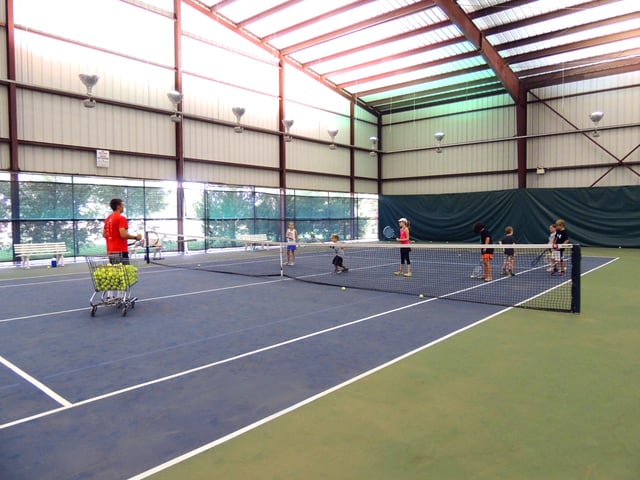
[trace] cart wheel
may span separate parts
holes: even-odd
[[[122,309],[122,315],[123,317],[127,315],[127,310],[128,310],[127,306],[124,306]]]
[[[93,318],[95,315],[95,311],[96,313],[97,307],[95,306],[93,306],[90,311],[90,314]]]

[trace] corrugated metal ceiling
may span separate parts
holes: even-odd
[[[271,51],[282,55],[285,61],[307,72],[338,91],[380,114],[492,95],[508,93],[516,100],[528,89],[591,78],[606,76],[640,69],[640,0],[218,0],[182,0]]]

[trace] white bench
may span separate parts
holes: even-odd
[[[67,252],[67,248],[65,242],[52,242],[50,243],[29,243],[13,244],[15,255],[21,257],[21,265],[25,268],[30,268],[30,259],[33,257],[55,257],[58,266],[64,266],[64,256]]]
[[[264,250],[268,241],[267,234],[244,234],[237,237],[241,240],[245,242],[245,250],[247,250],[251,247],[254,251],[257,245],[261,245]]]

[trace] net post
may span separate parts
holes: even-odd
[[[145,260],[148,265],[150,262],[150,255],[149,236],[149,232],[145,230],[144,234],[145,248]]]
[[[572,313],[580,313],[581,309],[581,257],[582,259],[581,250],[581,246],[575,243],[572,248],[572,266],[571,273],[572,271],[571,286],[571,309]]]

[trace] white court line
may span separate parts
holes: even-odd
[[[513,309],[515,307],[507,307],[474,323],[460,329],[394,359],[333,387],[306,399],[238,430],[173,459],[127,479],[129,480],[142,480],[220,445],[239,436],[300,408],[319,399],[398,362],[404,359],[485,322],[492,318],[502,314]],[[619,258],[615,258],[609,262],[583,273],[582,276],[587,274],[613,262]],[[431,301],[436,299],[429,299],[414,305]]]
[[[36,276],[20,278],[21,279],[10,278],[0,279],[0,289],[22,287],[28,287],[36,285],[75,282],[79,281],[86,282],[88,277],[90,280],[89,271],[84,272],[74,272],[59,274],[55,274],[55,277],[71,276],[75,276],[79,278],[56,280],[50,280],[51,277]],[[176,271],[163,268],[144,267],[146,268],[143,270],[139,270],[139,277],[141,277],[152,274],[156,274],[160,271],[164,271],[168,273]],[[2,285],[1,282],[10,282],[17,280],[42,280],[33,282],[14,284]]]
[[[0,430],[79,406],[84,405],[180,377],[247,357],[350,326],[426,303],[438,300],[438,298],[430,298],[418,302],[393,309],[295,338],[269,346],[181,372],[122,389],[38,414],[1,425]],[[502,310],[416,349],[330,389],[320,393],[282,411],[215,441],[193,452],[204,451],[289,412],[373,373],[413,354],[440,342],[514,308],[508,307]],[[236,286],[153,298],[147,300],[170,298],[235,288],[242,288],[249,285]],[[141,474],[131,480],[141,479],[159,470],[152,469]],[[250,285],[257,285],[282,281],[282,279],[266,282],[258,282]],[[174,464],[169,462],[157,468],[165,469]],[[585,275],[599,268],[598,267],[582,274]],[[461,291],[477,288],[478,285]],[[454,292],[448,295],[453,295],[459,292]],[[76,311],[85,309],[77,309],[69,311]],[[616,258],[606,264],[612,263]],[[188,457],[178,457],[184,459]]]
[[[59,403],[65,408],[70,408],[74,406],[73,404],[38,380],[0,355],[0,363],[3,364],[21,378]],[[139,300],[137,302],[156,300],[214,292],[237,288],[242,288],[269,283],[279,282],[284,280],[278,279],[278,280],[241,285],[225,287],[181,294],[176,294]],[[87,310],[90,307],[84,307],[80,309],[74,309],[13,318],[0,320],[0,323],[33,318],[39,318],[51,315],[57,315],[65,313]],[[44,413],[49,414],[62,410],[56,409]],[[0,425],[0,429],[10,426],[10,423],[5,425]],[[76,404],[76,406],[82,404],[81,402]],[[38,416],[28,418],[37,418]]]
[[[4,365],[9,369],[32,385],[63,406],[68,407],[73,404],[67,400],[33,377],[18,367],[8,360],[1,356],[0,357],[0,363]]]
[[[142,480],[157,473],[215,447],[267,423],[302,407],[347,386],[420,352],[469,329],[481,324],[492,318],[512,309],[514,307],[508,307],[473,323],[404,354],[337,385],[262,419],[233,432],[207,444],[146,471],[129,478],[128,480]],[[411,305],[412,306],[431,301],[436,299],[431,299]]]
[[[399,307],[362,318],[307,334],[234,356],[177,373],[152,380],[81,401],[66,407],[59,408],[40,413],[35,415],[0,425],[0,430],[23,423],[50,415],[61,411],[91,403],[140,389],[149,386],[161,383],[224,364],[275,349],[321,335],[354,325],[429,302],[433,301],[438,299],[433,298],[424,300],[411,304]]]
[[[292,281],[289,279],[279,279],[276,280],[257,282],[246,284],[215,288],[198,291],[154,297],[136,300],[136,303],[148,302],[149,301],[173,298],[185,296],[196,295],[222,291],[231,289],[248,287],[284,281]],[[85,307],[44,313],[4,319],[0,319],[0,323],[5,323],[19,320],[23,320],[63,314],[81,311],[90,309],[89,304]]]

